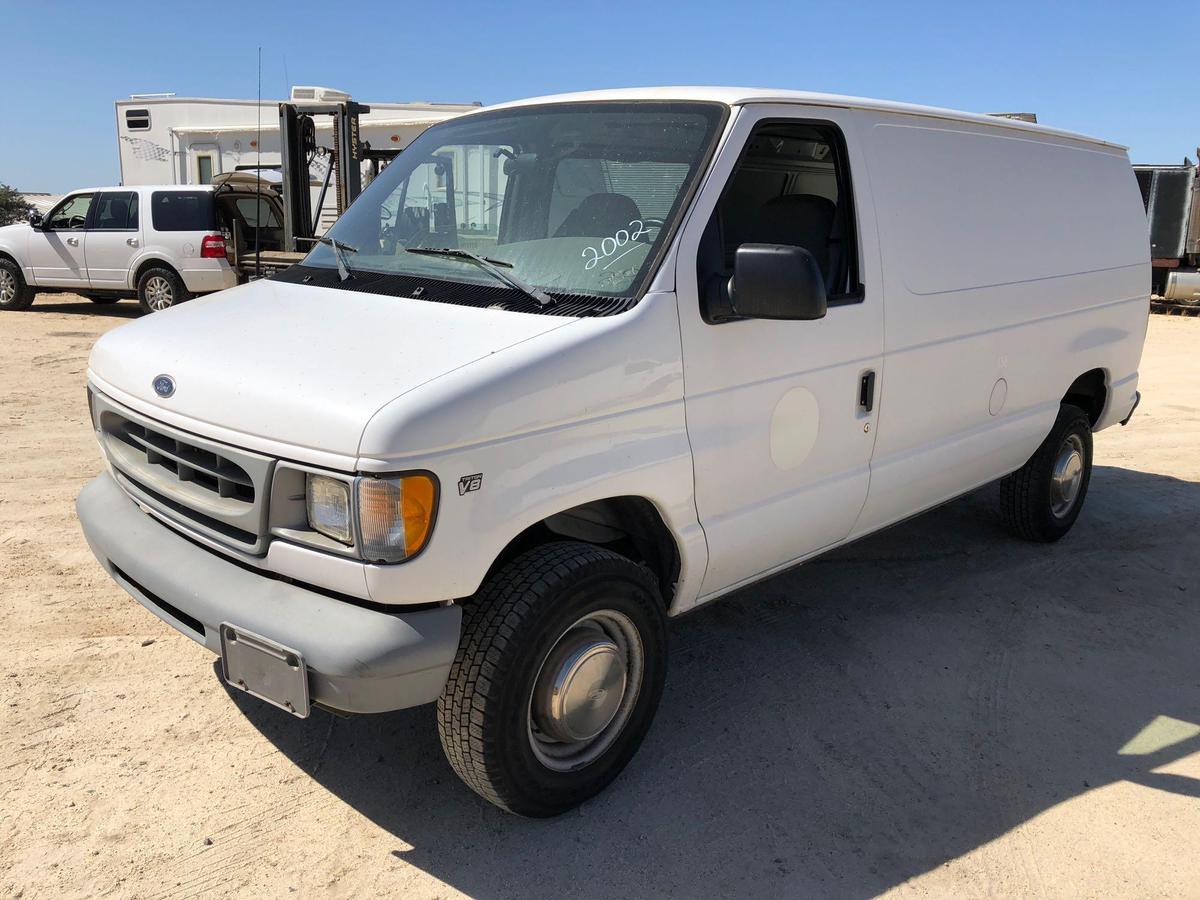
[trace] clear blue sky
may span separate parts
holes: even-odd
[[[0,0],[0,180],[23,190],[61,191],[118,180],[113,101],[134,92],[173,91],[180,95],[252,98],[256,89],[256,47],[263,46],[263,96],[279,100],[290,83],[333,86],[366,101],[494,101],[569,90],[660,84],[724,84],[794,88],[871,96],[982,111],[1036,111],[1042,122],[1127,143],[1136,162],[1178,162],[1200,143],[1200,87],[1194,78],[1200,51],[1200,1],[1147,3],[1017,2],[993,5],[961,0],[952,3],[830,2],[811,4],[786,0],[725,0],[721,2],[475,2],[165,3]]]

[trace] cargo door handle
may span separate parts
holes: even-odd
[[[874,369],[865,373],[861,376],[859,390],[859,406],[867,413],[873,411],[876,374]]]

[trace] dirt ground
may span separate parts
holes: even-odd
[[[72,298],[42,297],[28,313],[0,315],[0,693],[0,893],[10,896],[382,896],[426,897],[839,896],[1200,896],[1200,319],[1153,317],[1141,375],[1144,401],[1130,427],[1099,434],[1091,493],[1075,531],[1054,547],[1017,543],[999,530],[991,487],[675,622],[668,688],[651,736],[625,774],[602,796],[556,821],[525,821],[501,814],[459,784],[441,755],[432,708],[342,720],[319,712],[304,722],[222,688],[209,653],[156,620],[109,581],[89,554],[73,514],[73,499],[101,465],[85,415],[85,356],[98,335],[139,315],[132,301],[105,308]]]

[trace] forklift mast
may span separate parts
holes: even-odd
[[[280,118],[282,190],[284,211],[284,251],[301,252],[309,250],[316,236],[317,218],[331,180],[333,178],[337,216],[341,215],[362,191],[361,163],[371,151],[360,140],[360,115],[370,111],[369,106],[349,100],[334,102],[283,102],[279,104]],[[310,164],[317,152],[315,119],[319,115],[333,118],[333,143],[330,153],[330,162],[314,213],[310,188]]]

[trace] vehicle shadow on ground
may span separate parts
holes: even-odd
[[[96,317],[133,319],[145,315],[140,305],[135,299],[123,299],[115,303],[103,304],[94,303],[84,298],[69,298],[62,295],[39,295],[25,313],[55,313]]]
[[[1200,585],[1193,562],[1200,551],[1200,484],[1117,468],[1096,467],[1087,506],[1073,533],[1054,546],[1031,545],[1008,538],[995,518],[993,486],[676,621],[666,695],[650,737],[622,777],[601,796],[557,820],[531,821],[503,815],[460,785],[441,755],[432,708],[343,720],[321,713],[302,723],[238,693],[233,699],[252,723],[301,769],[397,839],[392,855],[475,897],[678,895],[682,896],[873,895],[967,853],[1064,800],[1122,779],[1200,799],[1200,781],[1152,770],[1200,749],[1200,739],[1171,721],[1200,722],[1200,685],[1194,644],[1200,625]]]

